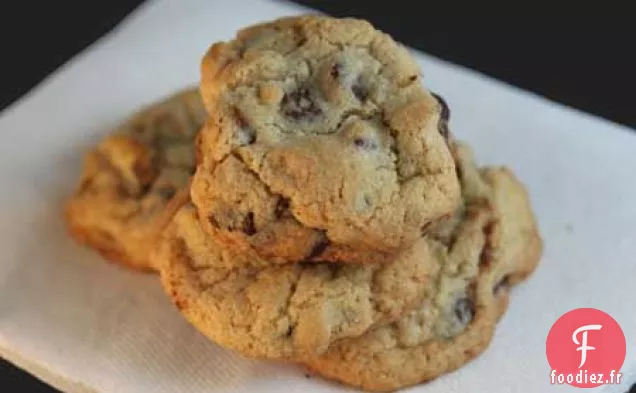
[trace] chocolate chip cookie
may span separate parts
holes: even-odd
[[[154,234],[168,203],[176,192],[186,185],[195,168],[194,149],[194,138],[206,116],[198,91],[190,88],[145,108],[115,130],[86,155],[79,185],[65,206],[65,216],[70,233],[80,242],[95,249],[108,259],[132,267],[142,269],[153,269],[148,258]]]
[[[448,144],[448,110],[437,97],[423,87],[420,70],[408,51],[365,21],[314,16],[281,19],[242,30],[233,41],[214,44],[202,60],[201,92],[210,116],[202,132],[198,150],[201,159],[194,177],[191,195],[205,230],[224,243],[245,251],[253,251],[273,262],[326,261],[364,263],[390,261],[399,251],[412,245],[434,223],[455,211],[460,201],[459,183]]]
[[[342,338],[359,336],[373,327],[388,323],[404,315],[423,301],[428,287],[433,258],[426,242],[422,240],[403,252],[394,260],[380,264],[303,263],[276,265],[253,254],[238,253],[230,248],[224,247],[203,231],[195,209],[190,203],[179,210],[166,230],[154,256],[155,264],[159,266],[165,291],[188,320],[205,335],[222,346],[239,351],[247,356],[274,359],[301,360],[324,352],[332,342]]]
[[[358,338],[342,340],[332,345],[325,355],[311,359],[307,363],[310,368],[327,377],[371,391],[391,391],[426,381],[458,368],[484,351],[493,337],[497,322],[507,308],[510,288],[528,276],[539,262],[542,245],[525,190],[511,172],[504,168],[487,168],[480,171],[469,161],[469,152],[465,147],[457,146],[456,152],[463,163],[458,166],[461,170],[464,204],[455,218],[434,229],[429,238],[429,244],[438,261],[438,269],[429,296],[420,307],[395,323],[379,327]]]

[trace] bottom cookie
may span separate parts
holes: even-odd
[[[333,344],[324,355],[307,361],[306,365],[319,375],[370,391],[391,391],[424,382],[457,369],[484,351],[493,337],[497,322],[507,308],[510,287],[526,278],[536,267],[542,251],[542,244],[526,192],[511,172],[504,168],[488,168],[478,172],[466,147],[455,145],[455,152],[463,188],[464,206],[460,213],[442,227],[436,229],[429,238],[430,245],[437,252],[439,271],[432,294],[421,307],[394,323],[377,328],[358,338],[342,340]]]
[[[415,308],[427,297],[428,281],[435,272],[431,265],[434,259],[426,241],[422,240],[400,253],[394,260],[381,264],[319,263],[315,262],[280,265],[260,258],[253,253],[242,253],[222,245],[202,229],[196,208],[188,203],[179,210],[166,228],[153,256],[154,263],[160,270],[163,287],[181,313],[201,332],[220,345],[251,357],[284,360],[298,360],[320,355],[334,342],[343,338],[360,336],[371,328],[395,321]]]

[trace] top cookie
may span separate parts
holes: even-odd
[[[194,138],[205,118],[205,111],[197,90],[193,88],[178,93],[146,107],[115,130],[86,155],[79,185],[66,204],[65,216],[70,232],[77,240],[94,248],[110,260],[140,269],[152,269],[149,255],[154,235],[170,200],[177,191],[186,185],[195,167],[194,150]]]
[[[211,116],[202,132],[198,150],[200,158],[191,193],[205,230],[239,248],[250,249],[275,262],[306,260],[324,261],[373,262],[386,261],[399,250],[412,244],[432,222],[452,213],[459,203],[459,186],[452,157],[446,142],[448,109],[421,85],[420,70],[408,51],[365,21],[314,16],[281,19],[239,31],[235,41],[214,44],[202,60],[201,95]]]

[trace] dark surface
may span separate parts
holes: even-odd
[[[456,13],[456,5],[428,4],[426,13],[413,7],[416,2],[396,1],[378,2],[355,0],[322,1],[301,0],[297,2],[338,16],[353,16],[366,18],[404,43],[445,59],[474,69],[555,100],[636,128],[633,92],[636,88],[636,24],[622,22],[618,19],[603,21],[600,16],[592,21],[568,18],[557,24],[531,18],[495,17],[484,12],[473,19],[466,19],[466,13]],[[0,37],[4,37],[2,71],[0,75],[0,109],[12,102],[80,50],[105,33],[141,1],[135,0],[121,0],[105,2],[39,2],[37,14],[28,4],[13,2],[0,11]],[[630,15],[629,11],[616,10],[615,15]],[[600,23],[608,23],[608,27],[600,27]],[[5,37],[20,37],[19,41]]]
[[[499,12],[486,15],[483,9],[472,19],[466,19],[466,13],[458,12],[456,4],[427,4],[432,10],[426,12],[413,9],[414,1],[407,6],[401,1],[374,2],[364,1],[321,1],[300,0],[296,2],[324,11],[334,16],[355,16],[367,19],[400,41],[441,58],[476,70],[560,102],[636,128],[636,108],[632,97],[636,88],[636,27],[635,23],[625,24],[615,19],[603,21],[600,17],[592,22],[573,18],[564,18],[559,25],[533,17],[495,17]],[[538,3],[534,11],[542,11]],[[610,27],[599,27],[606,22]],[[546,9],[546,14],[555,11]]]
[[[47,393],[56,392],[58,391],[43,383],[37,379],[6,362],[0,359],[0,391],[9,393],[9,392],[32,393]]]
[[[532,18],[487,18],[482,16],[460,21],[453,17],[463,15],[439,9],[423,11],[413,9],[414,2],[389,1],[375,7],[371,1],[328,1],[297,1],[338,16],[354,16],[366,18],[402,42],[444,59],[466,66],[525,89],[533,91],[552,99],[636,128],[636,100],[633,92],[636,88],[636,28],[634,23],[624,24],[616,20],[610,21],[610,28],[599,28],[600,17],[592,23],[561,19],[558,30]],[[37,7],[30,2],[3,2],[0,6],[0,36],[3,40],[0,79],[0,109],[4,108],[27,92],[45,77],[85,47],[110,30],[141,1],[123,1],[93,2],[76,3],[67,1],[37,2]],[[0,392],[49,392],[54,391],[35,379],[0,360]],[[635,385],[628,393],[636,393]],[[457,26],[469,26],[463,30]]]
[[[73,56],[111,29],[140,3],[140,1],[75,2],[69,1],[40,1],[35,8],[31,2],[8,2],[0,2],[0,34],[2,46],[2,59],[0,77],[0,110],[27,92],[45,77],[67,61]]]

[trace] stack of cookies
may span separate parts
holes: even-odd
[[[497,322],[506,309],[510,288],[533,272],[541,253],[541,241],[525,189],[509,170],[502,167],[478,168],[467,145],[455,140],[449,131],[450,110],[441,97],[425,89],[419,67],[406,49],[362,20],[308,16],[283,19],[243,29],[233,41],[214,44],[203,58],[200,90],[203,105],[189,91],[173,97],[153,108],[147,109],[89,155],[80,186],[67,206],[67,218],[74,235],[112,259],[159,270],[164,288],[178,309],[199,331],[220,345],[251,357],[297,362],[326,377],[371,391],[389,391],[426,381],[453,370],[483,352],[492,337]]]

